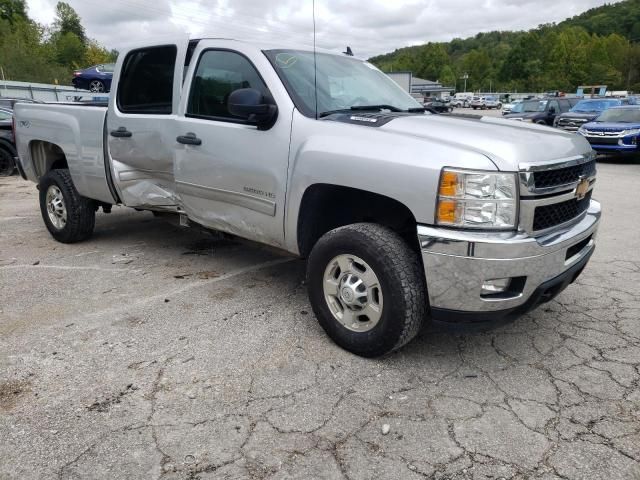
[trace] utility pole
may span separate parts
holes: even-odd
[[[466,93],[467,89],[467,80],[469,77],[469,75],[465,72],[461,79],[464,79],[464,93]]]

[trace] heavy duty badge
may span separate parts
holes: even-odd
[[[588,179],[586,178],[581,178],[576,188],[576,196],[577,200],[581,200],[584,199],[587,194],[589,190],[590,183]]]

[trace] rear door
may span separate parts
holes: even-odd
[[[114,182],[123,203],[128,206],[141,207],[155,207],[172,210],[177,207],[174,173],[175,122],[181,93],[184,64],[188,42],[188,38],[181,38],[159,45],[134,47],[120,56],[117,62],[106,125],[106,138]]]

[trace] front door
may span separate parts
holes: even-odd
[[[205,43],[195,53],[190,90],[184,107],[185,115],[178,122],[178,135],[193,134],[198,145],[176,144],[176,163],[175,178],[177,191],[181,197],[182,207],[190,218],[205,226],[276,246],[283,245],[283,224],[292,109],[280,102],[277,122],[268,130],[259,130],[255,125],[229,114],[226,101],[233,90],[244,88],[253,88],[271,97],[271,91],[257,68],[272,69],[263,54],[252,57],[230,49],[208,48]]]
[[[173,210],[177,204],[175,188],[174,167],[175,120],[182,87],[183,67],[187,44],[185,40],[158,46],[149,46],[132,49],[118,61],[112,94],[116,97],[111,101],[107,117],[106,137],[114,182],[123,203],[128,206],[167,209]]]

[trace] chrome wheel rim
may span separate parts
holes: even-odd
[[[62,192],[56,185],[52,185],[47,189],[46,200],[46,204],[48,216],[52,224],[56,229],[61,230],[66,226],[67,220],[67,211]]]
[[[91,93],[92,92],[103,92],[104,88],[102,82],[95,80],[89,83],[91,84],[89,85]]]
[[[350,331],[359,332],[366,332],[374,328],[380,320],[383,312],[383,297],[381,285],[375,271],[362,259],[354,255],[343,254],[333,258],[326,267],[323,279],[323,290],[325,299],[334,319]]]

